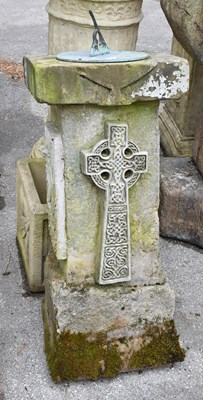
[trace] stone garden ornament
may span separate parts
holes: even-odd
[[[102,245],[100,267],[98,282],[101,284],[110,284],[120,282],[126,282],[131,280],[130,232],[129,215],[128,189],[135,184],[141,174],[147,171],[147,152],[139,152],[137,145],[128,140],[128,126],[124,124],[108,124],[106,130],[107,136],[107,140],[102,140],[96,145],[91,153],[82,152],[81,163],[83,173],[90,176],[95,184],[100,188],[106,191],[104,211]]]
[[[157,128],[157,118],[160,99],[179,98],[188,89],[188,66],[184,59],[168,55],[139,53],[134,51],[112,51],[103,36],[92,13],[90,12],[94,24],[93,43],[90,50],[71,51],[40,59],[28,58],[24,60],[26,84],[37,101],[51,105],[45,128],[45,141],[47,148],[46,168],[49,229],[51,244],[45,267],[45,296],[44,311],[45,349],[52,377],[56,381],[64,380],[93,379],[116,376],[120,372],[161,365],[183,360],[184,352],[180,347],[173,320],[175,303],[175,296],[165,279],[159,256],[159,227],[158,218],[159,196],[159,134]]]

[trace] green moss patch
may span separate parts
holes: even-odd
[[[129,351],[133,343],[133,338],[129,338],[125,337],[117,339],[107,339],[107,333],[73,333],[69,331],[64,331],[58,334],[55,326],[49,327],[46,317],[46,312],[43,308],[44,319],[45,339],[45,349],[47,360],[51,375],[54,381],[88,379],[95,380],[102,377],[111,378],[115,376],[120,372],[141,369],[169,364],[179,361],[183,361],[185,354],[184,350],[180,347],[177,335],[173,321],[168,321],[161,325],[151,326],[146,326],[144,334],[139,336],[141,345],[139,349],[133,352],[126,365],[126,359],[121,353],[122,343],[126,344]]]
[[[177,334],[174,323],[174,321],[166,321],[164,325],[148,327],[142,337],[143,341],[141,347],[139,351],[135,351],[132,356],[129,363],[129,369],[139,368],[141,369],[149,367],[155,367],[172,363],[184,360],[185,355],[185,351],[180,346]]]
[[[122,362],[115,343],[107,342],[106,335],[101,334],[93,335],[81,333],[73,333],[66,331],[60,334],[54,333],[54,337],[53,342],[50,337],[47,324],[44,317],[45,333],[45,350],[48,364],[50,369],[51,375],[54,381],[88,379],[96,380],[100,377],[112,377],[118,374],[122,366]]]
[[[147,252],[152,251],[156,251],[157,247],[157,236],[155,231],[154,233],[153,225],[152,221],[145,221],[141,224],[140,221],[134,221],[133,217],[131,217],[130,220],[131,240],[131,245],[134,249],[135,246],[142,249],[142,250]]]

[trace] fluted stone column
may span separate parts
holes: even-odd
[[[173,320],[175,300],[174,294],[165,279],[159,257],[159,226],[158,217],[159,195],[159,135],[156,123],[160,99],[177,98],[188,89],[188,68],[186,60],[171,56],[154,55],[143,61],[109,64],[67,63],[51,58],[25,60],[26,84],[37,101],[52,105],[45,131],[45,138],[47,149],[47,168],[49,223],[52,247],[47,258],[45,277],[45,299],[44,312],[45,344],[48,364],[54,380],[94,379],[114,376],[120,372],[165,364],[184,359],[184,351],[180,348]]]
[[[46,8],[49,15],[49,54],[55,54],[62,51],[87,50],[91,47],[93,26],[92,21],[89,15],[89,9],[93,11],[107,43],[112,50],[134,50],[136,44],[139,24],[143,17],[142,10],[142,4],[143,0],[81,0],[50,0]]]

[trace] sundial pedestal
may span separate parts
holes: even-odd
[[[159,230],[158,217],[159,195],[159,136],[157,128],[158,107],[160,98],[176,98],[187,89],[188,66],[185,60],[170,56],[154,55],[145,60],[111,64],[66,63],[52,58],[36,59],[25,59],[26,84],[37,100],[52,105],[46,125],[45,138],[48,153],[47,168],[49,222],[52,247],[46,261],[44,319],[47,360],[54,380],[96,379],[102,377],[111,377],[121,372],[165,364],[184,359],[184,353],[179,344],[173,321],[175,295],[165,280],[159,257]],[[143,356],[154,349],[152,358]],[[156,352],[155,343],[161,343]],[[105,259],[113,252],[115,256]]]

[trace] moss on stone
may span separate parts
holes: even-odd
[[[183,68],[182,62],[172,56],[168,57],[167,60],[159,58],[158,63],[156,57],[153,56],[146,59],[134,62],[112,63],[67,63],[56,60],[56,58],[25,58],[24,63],[26,74],[26,83],[29,89],[38,102],[44,102],[48,104],[98,104],[107,106],[131,104],[138,100],[149,100],[160,99],[160,93],[163,98],[179,97],[181,92],[185,92]],[[159,91],[157,87],[160,83],[160,75],[163,83],[165,76],[165,91],[161,86]],[[178,84],[173,73],[175,71],[180,75]]]
[[[51,375],[54,381],[88,379],[95,380],[102,377],[111,378],[115,376],[120,372],[129,371],[140,369],[165,365],[179,361],[183,361],[186,352],[180,347],[175,327],[173,321],[167,321],[159,325],[146,325],[144,334],[138,336],[141,345],[137,350],[133,352],[130,358],[127,357],[127,365],[125,356],[122,352],[122,345],[124,342],[128,349],[132,346],[134,337],[125,337],[108,339],[108,332],[96,333],[75,333],[68,330],[58,333],[55,323],[47,320],[45,307],[43,307],[44,326],[45,334],[45,349],[47,360]]]
[[[139,222],[141,221],[135,221],[132,216],[130,219],[131,242],[131,244],[132,248],[137,247],[147,252],[151,251],[155,251],[157,248],[158,238],[156,233],[154,229],[154,221],[145,221],[141,223]]]
[[[51,242],[49,245],[49,250],[47,255],[46,258],[44,269],[44,275],[45,287],[46,285],[46,281],[48,285],[49,280],[48,276],[51,277],[61,283],[64,284],[65,269],[66,264],[66,260],[57,260],[53,247]]]
[[[112,377],[118,374],[122,366],[122,362],[116,344],[111,342],[107,342],[106,335],[101,333],[93,335],[82,333],[72,333],[69,331],[65,331],[59,334],[55,331],[53,340],[51,340],[45,316],[44,317],[45,339],[45,350],[51,375],[54,381],[88,379],[96,380],[100,377]]]
[[[129,364],[129,369],[139,368],[141,369],[149,367],[157,367],[157,366],[169,364],[180,361],[183,361],[185,356],[185,350],[181,348],[179,342],[177,334],[174,323],[174,321],[166,321],[164,325],[156,326],[152,326],[147,328],[142,338],[142,343],[141,347],[139,351],[135,351],[132,355]]]

